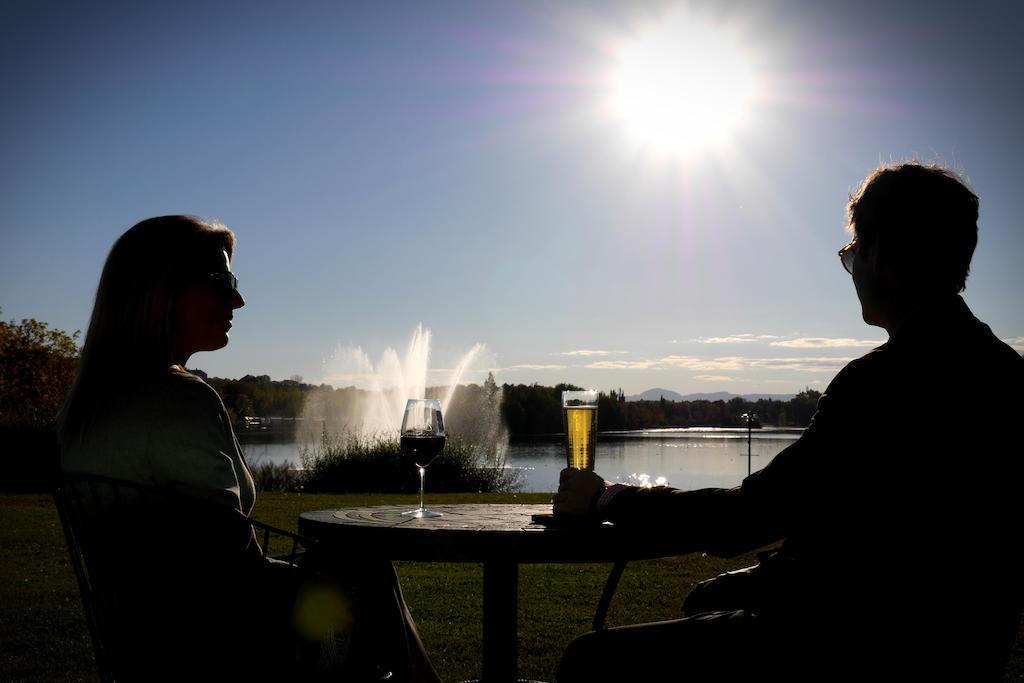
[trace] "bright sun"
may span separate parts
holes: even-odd
[[[632,140],[641,147],[660,155],[683,156],[727,142],[735,131],[744,124],[758,89],[756,74],[749,58],[736,38],[726,28],[701,21],[691,16],[679,15],[642,31],[620,46],[611,74],[611,111],[626,127]]]

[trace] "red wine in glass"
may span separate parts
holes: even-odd
[[[445,444],[445,436],[409,436],[403,435],[400,440],[402,452],[406,458],[410,460],[418,467],[426,468],[443,448]]]

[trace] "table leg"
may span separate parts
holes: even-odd
[[[518,565],[513,561],[492,560],[484,563],[483,590],[483,648],[482,679],[484,683],[510,683],[517,680],[517,617]]]

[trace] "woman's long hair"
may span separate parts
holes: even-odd
[[[103,268],[76,378],[58,419],[60,442],[66,444],[83,433],[104,399],[113,392],[129,388],[168,370],[175,362],[172,354],[174,306],[178,293],[208,266],[211,258],[222,250],[232,257],[235,240],[234,234],[223,225],[194,217],[178,215],[151,218],[134,225],[115,242]]]

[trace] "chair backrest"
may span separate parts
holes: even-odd
[[[159,647],[161,638],[152,634],[154,625],[168,632],[186,632],[204,624],[205,616],[186,612],[172,616],[167,608],[177,605],[172,595],[199,596],[206,585],[217,586],[218,580],[205,581],[210,572],[222,577],[231,576],[245,556],[258,560],[259,552],[250,520],[238,510],[189,498],[167,490],[96,475],[69,474],[59,478],[51,487],[80,591],[101,681],[140,677],[141,650]]]
[[[114,672],[103,635],[105,628],[100,623],[104,616],[99,604],[99,597],[94,585],[93,575],[86,557],[86,551],[83,545],[83,533],[85,525],[79,500],[69,493],[66,482],[58,479],[52,488],[52,494],[62,526],[71,562],[73,568],[83,604],[83,608],[101,681],[107,683],[115,680]]]

